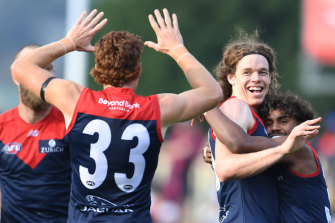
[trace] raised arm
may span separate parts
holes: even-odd
[[[91,41],[94,35],[106,24],[107,20],[105,19],[99,22],[103,16],[103,12],[97,14],[97,10],[94,10],[84,19],[86,12],[82,13],[75,24],[65,37],[60,40],[35,49],[30,53],[16,60],[11,66],[13,77],[16,80],[21,84],[25,86],[35,94],[61,110],[65,118],[67,127],[71,119],[73,111],[81,91],[83,87],[71,81],[59,79],[49,79],[53,75],[44,69],[43,68],[58,58],[72,51],[77,50],[89,52],[93,51],[94,47],[91,45]],[[50,82],[48,83],[48,78]]]
[[[149,21],[157,37],[157,43],[149,41],[145,42],[145,45],[154,49],[159,52],[169,55],[175,60],[183,71],[189,83],[193,89],[177,95],[173,94],[158,94],[161,110],[161,116],[162,126],[166,126],[173,123],[188,120],[216,106],[222,98],[222,93],[221,89],[209,71],[198,61],[191,55],[184,45],[182,37],[179,30],[177,17],[174,13],[172,16],[172,22],[168,10],[163,8],[164,18],[160,14],[159,10],[155,10],[156,21],[152,15],[149,15]]]
[[[224,182],[233,179],[242,179],[259,173],[263,171],[279,161],[287,155],[297,151],[298,150],[303,148],[306,143],[318,134],[319,125],[316,125],[321,121],[321,117],[316,119],[309,120],[295,127],[287,138],[284,143],[276,147],[261,151],[245,154],[234,154],[223,144],[216,140],[215,156],[215,171],[221,182]]]

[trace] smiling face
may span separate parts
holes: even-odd
[[[268,92],[270,83],[271,81],[269,71],[269,65],[267,60],[264,56],[257,54],[252,54],[245,56],[239,61],[237,65],[235,74],[231,74],[227,75],[229,83],[232,85],[232,95],[242,100],[255,109],[263,102],[264,98]]]
[[[293,128],[299,124],[295,118],[284,113],[279,110],[281,109],[278,109],[274,110],[270,110],[270,111],[267,117],[263,120],[264,124],[269,136],[271,137],[276,136],[289,135]]]

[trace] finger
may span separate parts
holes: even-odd
[[[89,23],[89,27],[93,27],[96,26],[101,19],[104,15],[104,12],[100,12],[97,16],[95,16],[93,20]]]
[[[86,15],[88,13],[86,11],[82,12],[82,13],[78,19],[77,18],[76,25],[80,25],[82,22],[82,21]]]
[[[311,135],[316,134],[320,131],[316,129],[313,130],[307,131],[303,131],[302,135]]]
[[[144,45],[157,51],[157,47],[159,45],[151,41],[146,41],[144,44]]]
[[[177,18],[176,14],[172,14],[173,26],[173,27],[175,31],[179,31],[178,19]]]
[[[307,124],[312,125],[316,124],[321,122],[322,118],[320,117],[318,118],[307,121]]]
[[[303,129],[307,131],[310,130],[319,129],[322,127],[318,125],[308,125],[310,126],[305,126]]]
[[[93,52],[94,50],[94,46],[91,45],[86,48],[85,49],[86,52]]]
[[[203,150],[203,157],[206,158],[207,158],[207,148],[209,147],[204,147]]]
[[[106,25],[108,20],[107,19],[106,17],[105,19],[104,19],[97,25],[91,30],[91,33],[94,35],[99,31]]]
[[[194,125],[196,121],[196,119],[194,117],[191,121],[191,126],[195,126]]]
[[[160,28],[159,27],[154,17],[152,17],[154,16],[150,14],[148,17],[150,24],[156,34],[156,36]]]
[[[309,135],[306,135],[305,139],[307,140],[305,141],[308,141],[315,137],[319,132],[318,130],[316,130],[312,131],[313,132]]]
[[[163,10],[164,15],[165,23],[167,27],[171,27],[171,19],[168,11],[165,7]]]
[[[210,160],[212,157],[212,156],[209,146],[207,149],[207,156]]]
[[[201,115],[199,117],[200,122],[203,122],[204,121],[204,117],[205,116]]]
[[[296,134],[293,134],[293,137],[297,138],[298,137],[302,137],[300,136],[305,137],[309,137],[310,135],[314,135],[318,133],[318,130],[314,130],[310,131],[306,130],[300,130],[302,131],[297,131]]]
[[[161,15],[159,10],[156,9],[154,12],[158,23],[160,27],[161,28],[165,28],[165,26],[166,26],[164,21]]]
[[[98,11],[96,10],[98,9],[93,9],[95,10],[92,10],[90,14],[86,17],[83,23],[84,26],[87,26],[91,21]]]

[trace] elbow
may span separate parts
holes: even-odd
[[[223,97],[223,92],[219,85],[217,83],[217,87],[213,89],[211,89],[210,93],[207,95],[210,95],[210,99],[209,97],[208,99],[213,102],[211,108],[213,108],[217,106],[218,106],[218,104],[222,101]]]
[[[235,171],[231,168],[229,166],[221,167],[217,167],[216,165],[215,170],[216,174],[220,181],[220,182],[224,183],[232,179],[234,179],[234,173]]]
[[[217,100],[216,106],[222,101],[223,97],[223,92],[220,86],[219,85],[218,83],[215,91],[214,93],[213,91],[213,93],[215,97],[216,102]]]
[[[223,140],[226,138],[218,135],[220,134],[217,134],[218,139],[223,142],[225,142],[227,147],[232,153],[237,154],[246,153],[244,152],[248,151],[249,146],[246,143],[245,144],[243,139],[233,140],[235,141],[231,141]]]
[[[11,66],[11,71],[12,77],[15,83],[17,83],[18,78],[19,78],[18,76],[20,68],[20,63],[16,61],[14,61]]]
[[[238,143],[234,143],[229,145],[230,151],[235,154],[241,154],[246,152],[247,150],[248,152],[248,146],[243,143],[243,140],[238,140]]]
[[[16,74],[17,76],[18,65],[16,61],[14,61],[11,66],[11,71],[12,77],[14,81],[17,79]]]

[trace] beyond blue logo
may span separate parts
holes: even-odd
[[[8,144],[4,146],[2,150],[6,153],[9,154],[16,154],[22,149],[22,145],[20,143],[12,142],[13,143],[8,143]]]

